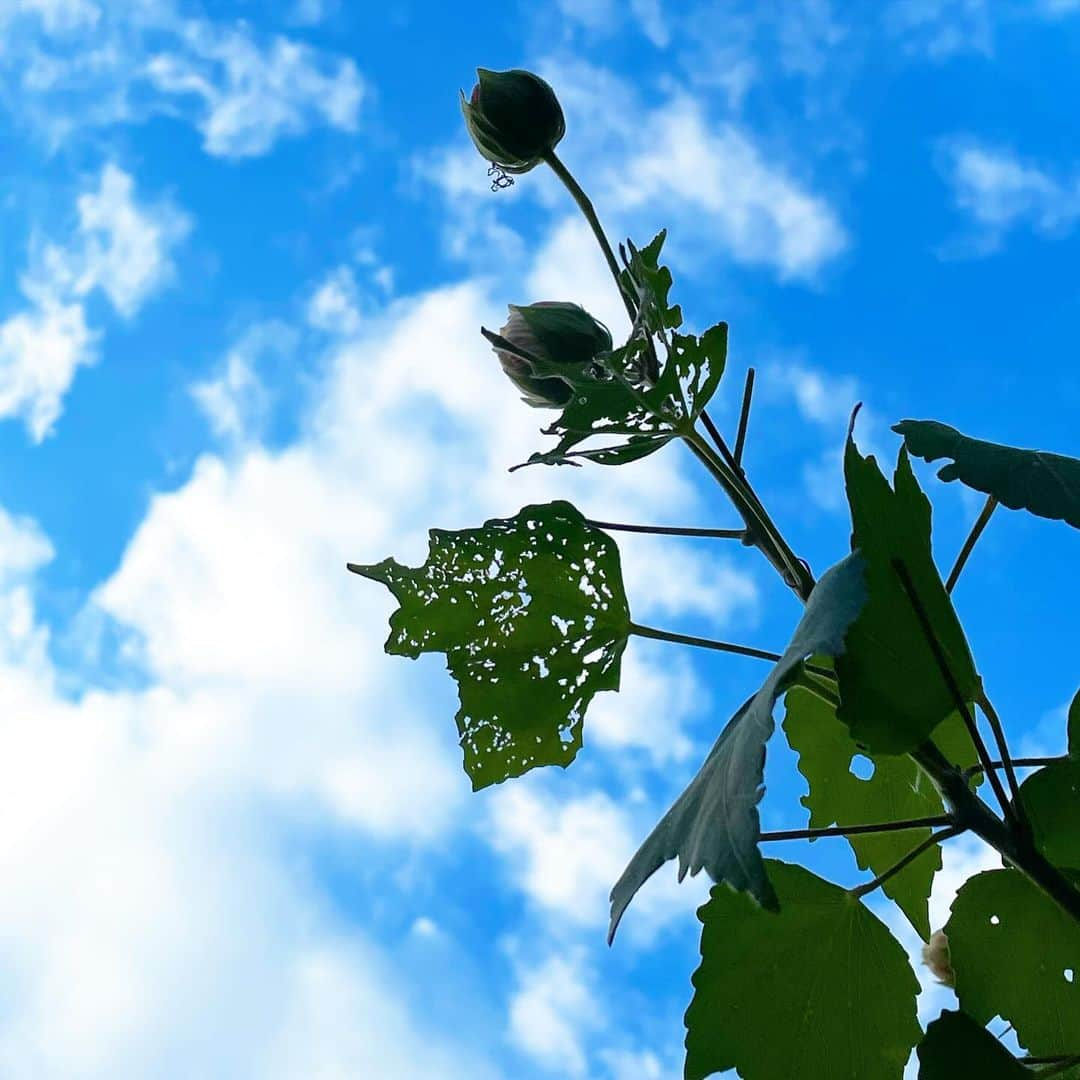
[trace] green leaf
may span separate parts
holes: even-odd
[[[719,384],[727,359],[727,324],[720,323],[698,336],[675,333],[669,334],[670,347],[656,383],[648,386],[642,374],[646,365],[646,342],[640,337],[591,364],[572,364],[536,359],[530,360],[533,375],[538,378],[557,377],[570,384],[572,394],[559,417],[543,433],[559,437],[557,445],[549,451],[533,453],[526,464],[561,464],[573,461],[576,446],[593,437],[621,437],[636,445],[634,459],[655,451],[676,435],[689,433]],[[616,464],[622,461],[601,459],[601,463]],[[497,335],[486,335],[498,344]]]
[[[809,793],[800,800],[810,811],[809,828],[878,823],[933,816],[944,812],[943,802],[932,782],[910,756],[869,756],[875,771],[866,781],[851,773],[851,763],[861,752],[831,706],[807,690],[795,686],[785,696],[786,711],[783,726],[789,742],[799,757],[798,768],[809,783]],[[934,875],[941,866],[940,847],[934,846],[882,885],[883,891],[895,901],[924,940],[930,937],[928,903]],[[861,869],[881,875],[932,833],[930,827],[908,831],[846,837]]]
[[[892,429],[902,435],[910,452],[929,462],[945,457],[953,460],[938,472],[939,478],[946,482],[958,479],[967,486],[994,497],[1003,505],[1012,509],[1023,509],[1045,518],[1064,521],[1080,529],[1080,460],[1047,452],[1014,448],[968,437],[951,427],[935,421],[903,420]]]
[[[946,927],[957,995],[962,1009],[983,1025],[997,1014],[1014,1026],[1020,1043],[1031,1053],[1038,1056],[1080,1053],[1080,927],[1021,872],[1010,869],[983,872],[970,878],[959,890]]]
[[[639,305],[644,307],[644,320],[647,329],[658,333],[666,329],[676,329],[682,324],[682,312],[678,305],[671,305],[668,299],[673,277],[667,267],[659,264],[659,256],[667,235],[666,229],[660,231],[644,249],[637,249],[632,242],[627,241],[630,254],[629,269],[621,272],[620,279],[624,290],[636,297]]]
[[[843,635],[866,599],[861,558],[852,554],[825,573],[815,588],[788,647],[758,692],[745,702],[723,730],[697,775],[645,840],[612,890],[609,942],[628,904],[644,882],[668,860],[679,858],[679,880],[704,868],[715,882],[726,881],[739,890],[749,891],[762,905],[775,910],[778,904],[758,849],[760,826],[757,805],[763,794],[765,746],[774,729],[773,710],[776,701],[799,671],[803,660],[815,653],[836,656],[843,647]]]
[[[1072,701],[1068,711],[1067,722],[1069,754],[1080,759],[1080,691],[1079,689]]]
[[[1036,845],[1048,861],[1061,868],[1080,871],[1080,760],[1073,759],[1047,765],[1027,778],[1020,786],[1020,799],[1031,823]]]
[[[696,991],[686,1014],[686,1080],[698,1080],[735,1067],[743,1080],[832,1078],[850,1080],[900,1080],[909,1054],[921,1033],[916,1017],[917,981],[903,949],[880,920],[852,894],[799,866],[769,859],[766,866],[782,906],[779,915],[762,910],[747,897],[719,885],[697,914],[703,925],[701,945],[702,962],[692,979]]]
[[[449,671],[459,685],[460,708],[456,716],[467,771],[476,790],[543,765],[568,766],[580,749],[583,714],[596,691],[618,689],[621,657],[629,633],[630,617],[622,582],[618,548],[608,535],[587,525],[581,514],[568,502],[527,506],[513,518],[488,520],[482,528],[459,531],[431,530],[428,561],[414,570],[389,559],[372,566],[349,566],[352,571],[387,585],[401,605],[391,618],[386,652],[415,658],[423,652],[445,652]]]
[[[906,570],[964,700],[972,700],[980,683],[964,634],[930,554],[931,507],[916,480],[906,452],[901,450],[892,488],[872,457],[863,457],[849,437],[845,457],[845,477],[853,524],[853,545],[865,558],[869,599],[846,637],[846,651],[836,662],[841,701],[838,717],[848,726],[855,741],[877,753],[897,754],[909,752],[923,742],[956,706],[895,564],[898,560]]]
[[[974,1080],[1022,1080],[1031,1075],[985,1027],[977,1023],[964,1013],[946,1010],[929,1026],[917,1052],[920,1063],[918,1080],[958,1080],[968,1076]]]

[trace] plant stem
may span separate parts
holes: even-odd
[[[631,321],[633,323],[637,314],[636,304],[627,294],[623,286],[619,267],[612,248],[592,203],[588,196],[554,151],[550,150],[544,156],[545,161],[570,193],[590,226],[605,259]]]
[[[747,431],[755,378],[755,369],[751,366],[747,371],[739,420],[734,450],[734,461],[741,471],[742,465],[742,459]]]
[[[954,824],[974,833],[1001,854],[1003,858],[1040,888],[1076,921],[1080,923],[1080,893],[1066,877],[1043,857],[1026,834],[1018,834],[992,813],[986,803],[972,792],[963,773],[952,765],[932,742],[926,742],[912,752],[912,756],[934,782],[947,806]]]
[[[942,678],[952,697],[954,705],[962,717],[981,763],[987,767],[991,759],[969,707],[956,682],[942,647],[903,560],[894,557],[892,564],[916,616]],[[1003,812],[1008,817],[1014,816],[1010,802],[995,771],[986,769],[986,773]]]
[[[988,523],[999,502],[992,494],[987,499],[967,538],[962,546],[945,585],[947,592],[952,592],[969,557],[975,545]]]
[[[1018,820],[1022,827],[1028,828],[1026,814],[1020,800],[1019,787],[1002,725],[997,713],[984,691],[980,691],[976,701],[990,724],[1009,785],[1012,800]]]
[[[949,825],[952,819],[947,816],[940,815],[908,820],[849,826],[835,826],[823,828],[762,832],[759,838],[761,842],[792,840],[811,840],[819,838],[883,833]]]
[[[901,871],[932,846],[962,833],[964,829],[958,826],[951,826],[932,834],[910,851],[894,865],[876,877],[871,881],[850,890],[852,895],[860,899],[876,890],[890,878]]]
[[[655,526],[609,522],[587,519],[587,524],[593,527],[607,530],[662,535],[726,539],[745,539],[746,529],[719,529]]]
[[[737,644],[661,630],[632,622],[630,626],[630,633],[649,638],[743,655],[776,662],[781,658],[781,654]]]
[[[1059,756],[1029,757],[1012,758],[1011,762],[1013,766],[1020,768],[1035,767],[1041,767],[1071,760],[1067,754]],[[968,779],[975,775],[987,771],[982,764],[976,764],[965,769],[963,775]],[[1000,761],[993,761],[989,763],[989,767],[995,769],[1004,768],[1006,762]]]

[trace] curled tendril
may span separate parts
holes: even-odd
[[[508,188],[514,184],[514,179],[510,176],[499,166],[493,161],[487,172],[487,176],[491,179],[491,190],[494,192]]]

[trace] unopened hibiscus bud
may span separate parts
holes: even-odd
[[[951,964],[949,945],[947,937],[944,931],[939,930],[933,934],[928,942],[923,945],[922,952],[923,961],[940,983],[951,987],[955,985],[955,977]]]
[[[606,327],[576,303],[547,301],[525,306],[509,305],[509,319],[500,332],[501,337],[533,358],[558,364],[579,365],[589,363],[601,353],[612,349],[612,336]],[[536,407],[562,407],[571,398],[570,384],[558,377],[540,377],[534,374],[529,361],[513,353],[494,346],[503,370],[521,391],[526,402]]]
[[[468,100],[462,95],[462,109],[470,136],[482,156],[507,173],[525,173],[540,163],[546,154],[553,150],[565,133],[564,115],[554,92],[548,83],[533,73],[519,69],[497,72],[482,68],[477,71],[479,81]]]

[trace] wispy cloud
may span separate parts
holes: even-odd
[[[1025,225],[1041,234],[1049,236],[1062,235],[1072,229],[1080,218],[1080,176],[1061,176],[1058,170],[1026,160],[1009,148],[983,143],[970,137],[953,137],[938,145],[939,169],[951,189],[955,205],[969,218],[978,231],[972,241],[958,246],[962,253],[986,253],[998,249],[1006,232]]]
[[[169,202],[141,203],[136,199],[133,178],[111,162],[102,169],[96,188],[84,192],[77,200],[77,226],[68,241],[32,245],[30,263],[20,282],[27,305],[0,323],[0,416],[22,417],[34,442],[40,442],[49,432],[62,411],[62,401],[79,367],[94,363],[99,335],[88,323],[85,301],[89,295],[99,290],[119,315],[131,319],[150,296],[170,282],[174,272],[171,253],[191,229],[190,217]]]

